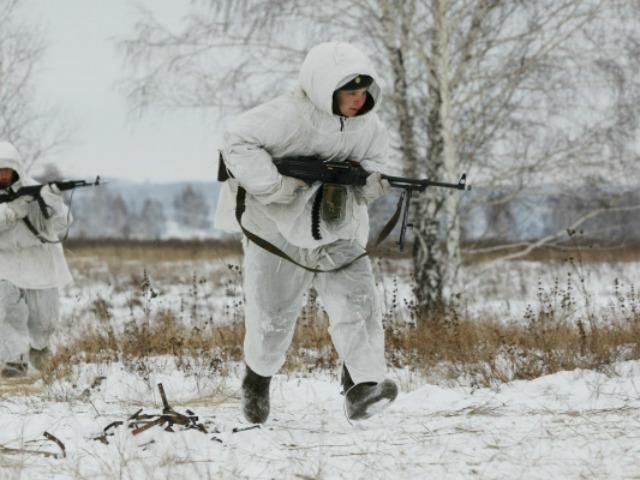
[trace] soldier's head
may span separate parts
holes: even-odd
[[[360,48],[345,42],[335,41],[320,43],[310,49],[301,67],[299,77],[300,87],[315,107],[324,112],[334,115],[350,117],[366,115],[376,109],[381,97],[381,86],[377,75],[370,60]]]
[[[13,184],[18,178],[18,174],[13,169],[9,168],[0,168],[0,188],[3,189],[7,188]]]
[[[10,186],[20,178],[18,171],[20,167],[20,156],[14,145],[8,142],[0,141],[0,188],[6,188]]]

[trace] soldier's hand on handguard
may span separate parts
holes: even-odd
[[[46,206],[48,217],[46,219],[42,214],[35,219],[34,224],[39,231],[45,233],[48,238],[58,238],[67,233],[69,227],[73,221],[73,217],[69,209],[64,200],[62,193],[56,185],[47,184],[40,189],[40,195]]]
[[[280,204],[287,204],[291,202],[303,191],[309,188],[308,184],[304,181],[299,179],[287,176],[281,176],[282,179],[279,186],[272,193],[259,195],[254,195],[261,203],[265,205],[273,203]]]
[[[30,206],[34,199],[34,197],[28,195],[24,195],[8,203],[7,206],[11,215],[13,216],[13,220],[19,220],[27,216],[29,212]]]
[[[372,202],[383,195],[389,192],[391,188],[391,186],[388,180],[382,178],[382,174],[378,172],[373,172],[367,176],[366,183],[364,186],[360,187],[360,196],[368,203]]]
[[[66,215],[66,211],[67,209],[61,192],[55,184],[48,184],[41,187],[40,191],[40,195],[47,207],[49,215],[53,216],[57,216],[61,214]]]

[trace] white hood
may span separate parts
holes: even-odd
[[[300,86],[315,106],[326,113],[333,114],[333,92],[347,83],[357,75],[368,75],[374,79],[368,90],[374,101],[374,110],[379,102],[381,94],[381,89],[376,72],[364,53],[352,45],[344,42],[329,42],[319,44],[312,48],[307,55],[301,67],[299,78]]]
[[[10,168],[18,174],[19,178],[17,182],[12,187],[13,191],[21,185],[25,183],[24,181],[27,177],[25,172],[22,158],[16,148],[10,143],[3,140],[0,144],[0,168]]]

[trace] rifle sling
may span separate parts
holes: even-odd
[[[54,240],[49,239],[45,237],[42,233],[38,231],[31,221],[30,221],[28,217],[23,217],[23,222],[30,232],[34,234],[43,244],[47,243],[54,244],[59,243],[63,243],[68,237],[69,233],[69,229],[68,227],[62,239]],[[67,215],[67,220],[70,213],[70,209]],[[46,204],[43,203],[46,209]],[[40,208],[42,209],[42,205]]]
[[[47,239],[38,231],[29,219],[28,217],[24,217],[22,220],[25,225],[29,230],[35,236],[39,239],[41,243],[47,243]]]
[[[346,269],[362,257],[369,255],[384,241],[391,232],[397,223],[401,213],[403,201],[401,197],[393,215],[381,231],[373,245],[373,249],[367,249],[361,254],[357,256],[353,259],[337,267],[330,269],[320,269],[309,267],[298,262],[276,246],[244,228],[241,222],[241,217],[245,210],[246,191],[243,187],[238,186],[236,201],[236,208],[235,212],[238,223],[243,232],[248,239],[267,251],[288,261],[308,271],[316,273],[326,273],[337,272]]]

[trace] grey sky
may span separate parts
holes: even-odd
[[[29,0],[28,5],[29,19],[44,28],[47,42],[47,50],[42,71],[36,79],[41,99],[56,104],[73,132],[73,143],[58,162],[66,176],[114,176],[137,181],[210,180],[215,179],[217,135],[213,121],[197,113],[162,114],[152,113],[139,120],[128,115],[128,106],[116,83],[122,76],[123,64],[115,49],[114,38],[130,31],[135,17],[135,3],[147,4],[165,21],[179,20],[189,0],[146,0],[142,2],[126,0]]]

